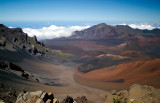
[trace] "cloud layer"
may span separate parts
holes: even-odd
[[[135,29],[146,29],[151,30],[155,28],[155,27],[152,26],[148,24],[136,24],[138,25],[134,24],[129,24],[129,26]]]
[[[72,26],[68,27],[58,26],[52,25],[48,27],[45,27],[38,29],[27,28],[23,28],[23,31],[29,35],[29,36],[34,37],[32,36],[36,35],[38,40],[50,39],[63,37],[67,37],[71,36],[73,31],[78,31],[91,27],[89,26]]]
[[[155,28],[159,28],[160,27],[155,27],[151,25],[147,24],[126,24],[124,23],[119,25],[127,25],[134,29],[140,29],[145,30],[143,29],[151,30]]]
[[[52,25],[48,27],[43,27],[39,29],[26,28],[22,28],[24,29],[22,30],[30,36],[33,37],[35,35],[37,36],[38,40],[50,39],[64,37],[68,37],[72,35],[72,32],[77,31],[78,31],[91,27],[89,26],[71,26],[69,27],[59,26]],[[151,30],[155,28],[156,27],[151,26],[153,25],[145,24],[127,24],[131,27],[135,29],[137,28],[140,29],[146,29]],[[128,25],[126,24],[119,24],[122,25]]]

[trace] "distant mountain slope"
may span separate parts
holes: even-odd
[[[63,51],[65,47],[66,48],[69,48],[69,52],[75,51],[76,50],[71,48],[78,48],[82,51],[83,49],[83,54],[85,54],[85,51],[99,51],[111,53],[118,53],[126,51],[140,51],[147,55],[154,57],[160,56],[158,53],[160,50],[159,45],[160,47],[160,29],[146,30],[134,29],[126,25],[117,25],[113,26],[102,23],[102,24],[95,25],[89,28],[79,31],[75,31],[72,36],[65,38],[59,38],[45,41],[46,46],[51,48],[54,47]]]
[[[64,38],[54,39],[47,41],[45,41],[46,46],[50,48],[55,48],[63,51],[66,52],[75,54],[78,57],[80,57],[80,61],[84,63],[79,67],[78,71],[79,70],[82,72],[88,72],[93,70],[111,66],[120,64],[126,62],[130,61],[145,60],[149,58],[160,58],[160,29],[146,30],[134,29],[126,25],[117,25],[113,26],[102,23],[102,24],[95,25],[87,29],[85,29],[81,31],[75,31],[71,37]],[[117,59],[121,56],[127,56],[128,58],[121,59]],[[96,58],[96,56],[100,56],[98,55],[105,55],[98,58]],[[115,59],[111,58],[114,56]]]
[[[77,39],[92,40],[97,40],[102,39],[100,40],[109,39],[128,39],[126,40],[131,39],[140,39],[150,37],[154,37],[160,35],[160,29],[146,30],[134,29],[126,25],[114,25],[116,26],[107,25],[103,23],[101,24],[95,25],[87,29],[80,31],[75,31],[71,37],[69,38],[73,39]]]

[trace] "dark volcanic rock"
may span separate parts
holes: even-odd
[[[40,55],[44,55],[46,53],[45,51],[45,47],[44,43],[38,41],[36,37],[37,36],[31,37],[30,37],[25,33],[23,32],[21,28],[9,28],[5,26],[2,24],[0,24],[0,51],[1,49],[4,50],[15,51],[19,52],[23,52],[23,54],[27,53],[32,55],[36,55],[39,51],[39,53],[43,52],[44,53]],[[29,48],[32,48],[32,53],[31,50],[27,49]],[[35,46],[34,47],[34,48],[31,47]],[[23,51],[20,51],[21,50]]]
[[[21,67],[8,61],[6,61],[0,60],[0,69],[9,69],[17,71],[23,72],[25,71],[21,69]]]
[[[78,103],[89,103],[89,102],[85,96],[81,96],[83,97],[78,97],[74,100]]]
[[[61,103],[73,103],[74,101],[74,99],[72,97],[68,96],[63,100],[63,102]]]
[[[0,60],[0,69],[6,70],[7,71],[11,72],[11,73],[15,73],[15,74],[18,73],[17,75],[24,77],[25,78],[30,80],[39,82],[39,80],[35,77],[33,75],[30,74],[25,72],[21,67],[13,63],[8,61],[3,61],[3,60]],[[15,73],[15,72],[17,72]]]
[[[14,37],[13,42],[17,42],[18,40],[19,39],[15,38]]]
[[[17,98],[18,93],[13,89],[11,87],[9,90],[5,91],[4,85],[1,89],[0,87],[0,102],[4,103],[15,103]],[[3,101],[4,102],[2,102],[2,101]]]
[[[22,77],[24,77],[28,79],[29,78],[29,74],[24,72],[22,73]]]

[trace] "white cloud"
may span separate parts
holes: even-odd
[[[48,27],[43,27],[39,29],[27,28],[23,28],[23,31],[29,35],[29,36],[33,37],[35,35],[37,36],[38,40],[49,39],[64,37],[68,37],[72,35],[72,32],[77,31],[78,31],[91,27],[89,26],[71,26],[69,27],[59,26],[52,25]],[[122,23],[124,24],[117,24],[120,25],[128,25],[132,28],[137,29],[135,28],[142,29],[146,29],[151,30],[155,28],[155,27],[149,24],[128,24]],[[8,28],[12,28],[14,27],[10,27]],[[115,26],[114,24],[113,26]],[[159,26],[158,28],[160,28]]]
[[[11,27],[7,27],[10,28],[15,28],[13,27],[9,26]]]
[[[120,24],[118,25],[128,25],[124,23]]]
[[[155,28],[160,28],[160,27],[155,27],[151,25],[147,24],[129,24],[124,23],[120,24],[116,24],[119,25],[127,25],[134,29],[143,29],[141,30],[146,29],[151,30]],[[117,25],[112,25],[115,26]]]
[[[48,27],[43,27],[39,29],[26,28],[22,28],[24,29],[22,30],[30,36],[33,37],[35,35],[38,37],[36,38],[40,40],[45,39],[50,39],[62,37],[67,37],[71,36],[73,31],[77,31],[78,29],[78,31],[91,27],[89,26],[72,26],[68,27],[58,26],[52,25]]]
[[[151,26],[153,25],[145,24],[129,24],[129,26],[135,29],[137,28],[140,29],[146,29],[151,30],[155,28],[156,27]]]

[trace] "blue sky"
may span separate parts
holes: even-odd
[[[102,21],[127,22],[160,22],[160,1],[158,0],[0,0],[0,22],[9,21],[61,21]]]
[[[29,36],[33,36],[36,35],[39,40],[44,39],[49,39],[61,37],[67,37],[71,35],[73,31],[77,30],[81,30],[100,23],[105,23],[110,25],[121,24],[126,24],[133,28],[145,29],[149,29],[150,30],[155,28],[156,27],[160,27],[160,1],[158,0],[0,0],[0,23],[1,23],[9,27],[18,27],[22,28],[24,32],[28,34]]]

